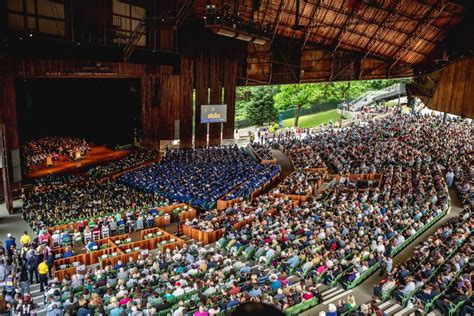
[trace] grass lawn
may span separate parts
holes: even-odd
[[[337,109],[326,111],[299,117],[299,127],[304,128],[311,128],[316,127],[323,123],[327,123],[331,120],[334,124],[340,119],[340,115],[337,113]],[[283,127],[294,127],[294,118],[293,118],[283,120]]]

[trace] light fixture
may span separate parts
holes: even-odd
[[[267,41],[265,39],[259,38],[255,38],[252,42],[252,43],[260,45],[262,45],[266,44]]]
[[[222,28],[220,28],[217,32],[217,34],[229,37],[233,37],[237,34],[235,32]]]
[[[245,34],[239,33],[236,38],[237,39],[244,41],[247,41],[248,42],[252,40],[252,37]]]

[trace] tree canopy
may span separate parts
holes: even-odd
[[[274,105],[274,96],[278,88],[270,86],[264,86],[258,87],[252,92],[252,98],[248,103],[245,108],[245,114],[248,119],[254,124],[260,126],[266,123],[273,123],[277,121],[278,112]]]
[[[301,109],[312,107],[319,104],[336,103],[352,100],[366,92],[372,90],[378,90],[406,80],[396,80],[378,80],[316,83],[296,84],[276,86],[246,87],[240,87],[237,89],[236,102],[236,120],[239,121],[246,119],[253,122],[262,118],[276,118],[275,110],[282,111],[294,108],[297,117]],[[258,113],[257,108],[270,111],[265,114]],[[274,101],[270,107],[270,96]],[[266,99],[263,102],[258,100],[262,98]]]

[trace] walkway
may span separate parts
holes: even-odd
[[[310,316],[317,315],[321,311],[327,311],[330,303],[337,305],[338,299],[344,299],[347,303],[347,296],[350,294],[354,295],[358,304],[370,302],[372,298],[373,287],[379,283],[382,279],[378,272],[376,272],[358,287],[345,291],[339,286],[322,292],[323,298],[323,302],[312,309],[311,309],[300,314],[302,316]],[[405,261],[413,255],[416,244],[417,245],[435,232],[436,230],[450,219],[458,215],[462,210],[461,204],[455,189],[450,189],[449,194],[451,199],[450,204],[450,208],[445,216],[431,227],[418,238],[393,258],[394,267],[395,266]],[[411,315],[416,309],[406,309],[395,301],[388,301],[384,303],[380,302],[381,308],[389,315],[395,315],[399,316],[406,315]],[[435,312],[433,315],[440,315]]]

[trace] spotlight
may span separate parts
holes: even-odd
[[[33,37],[33,33],[30,33],[29,36],[31,39]]]

